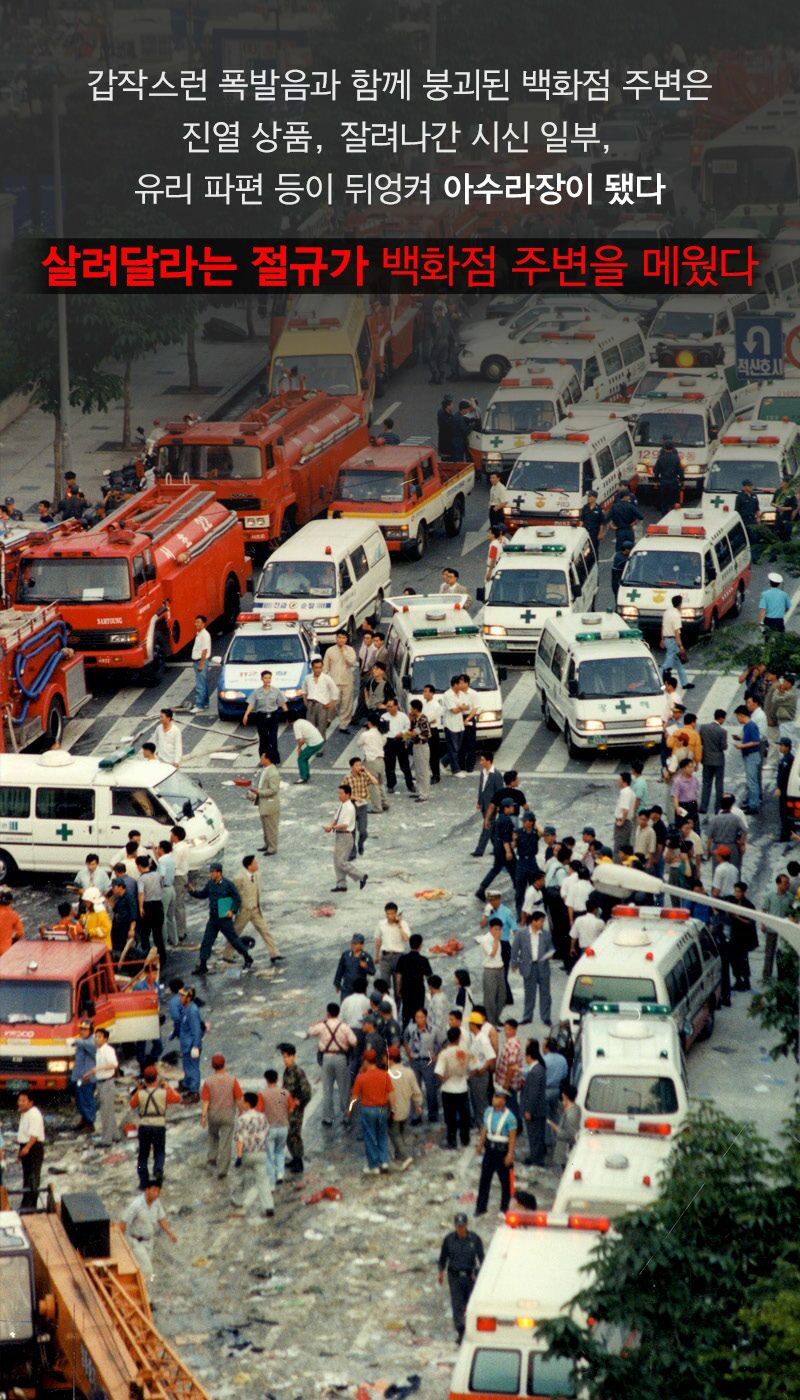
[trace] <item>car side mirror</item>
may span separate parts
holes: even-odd
[[[222,664],[222,660],[221,656],[213,656],[211,659],[211,664],[218,665]]]
[[[485,603],[486,593],[486,589],[482,586],[477,586],[475,594],[477,602],[481,603]]]
[[[499,682],[503,682],[507,680],[508,672],[506,666],[501,666],[497,668],[497,674]]]
[[[568,682],[567,686],[568,694],[571,698],[577,698],[578,694],[578,684],[576,679],[572,678]]]

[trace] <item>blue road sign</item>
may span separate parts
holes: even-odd
[[[784,377],[784,338],[782,318],[777,315],[747,315],[735,317],[735,330],[736,373],[741,380],[756,381]]]

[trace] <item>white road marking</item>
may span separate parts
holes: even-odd
[[[461,553],[462,557],[472,552],[480,546],[487,544],[488,524],[479,530],[465,532],[462,544]]]
[[[536,687],[532,671],[524,673],[517,678],[504,698],[503,709],[504,721],[507,723],[521,719],[526,713],[536,697]]]
[[[399,400],[394,402],[385,408],[378,417],[373,419],[373,425],[376,426],[384,421],[387,417],[391,417],[401,406],[403,400]]]
[[[535,735],[543,726],[541,721],[531,721],[517,720],[504,737],[496,758],[496,766],[500,771],[513,767],[519,757],[533,740]]]

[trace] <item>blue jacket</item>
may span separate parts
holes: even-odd
[[[231,911],[234,917],[238,913],[241,906],[241,899],[238,891],[232,882],[223,876],[218,883],[209,879],[201,890],[188,889],[188,893],[195,898],[209,900],[210,912],[210,918],[216,922],[220,922],[219,905],[220,900],[225,899],[230,900],[232,906]]]
[[[173,1029],[169,1038],[170,1040],[179,1038],[180,1023],[183,1009],[179,993],[175,993],[169,1000],[168,1007],[168,1012],[173,1024]]]
[[[193,1001],[188,1003],[182,1010],[181,1017],[178,1028],[180,1045],[182,1053],[187,1054],[194,1047],[201,1047],[203,1036],[203,1025],[199,1011]]]
[[[75,1056],[71,1076],[71,1081],[76,1084],[86,1073],[95,1066],[97,1049],[93,1035],[84,1040],[80,1038],[75,1045]]]

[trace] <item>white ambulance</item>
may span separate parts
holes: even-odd
[[[660,744],[663,728],[663,689],[653,658],[639,630],[628,627],[614,613],[576,615],[565,612],[547,619],[536,655],[535,677],[541,700],[543,718],[549,728],[562,731],[571,757],[582,757],[589,751],[624,745],[654,748]]]
[[[694,295],[680,295],[667,298],[657,313],[648,331],[647,346],[650,360],[666,368],[685,369],[735,363],[734,318],[748,313],[748,299],[744,296]]]
[[[795,490],[800,469],[800,427],[792,421],[768,421],[752,419],[731,424],[721,437],[706,480],[705,500],[710,506],[734,508],[736,497],[747,479],[751,482],[758,498],[762,524],[775,525],[777,509],[774,499],[777,492],[794,484]]]
[[[583,1397],[586,1393],[571,1361],[553,1356],[536,1330],[541,1322],[568,1315],[584,1326],[588,1318],[572,1306],[573,1299],[590,1284],[591,1255],[602,1237],[611,1227],[607,1217],[561,1216],[511,1209],[493,1235],[467,1306],[465,1333],[457,1355],[448,1400],[497,1400],[501,1397]],[[625,1338],[608,1328],[605,1339],[609,1347],[619,1349]]]
[[[670,441],[678,452],[684,473],[684,493],[701,492],[709,464],[713,457],[719,435],[734,416],[734,407],[730,391],[724,382],[714,388],[694,386],[693,381],[680,378],[669,385],[648,393],[646,406],[638,413],[633,430],[634,441],[637,451],[637,469],[642,485],[647,485],[652,476],[659,453],[665,442]]]
[[[688,910],[619,905],[593,945],[585,949],[569,974],[562,998],[560,1020],[569,1020],[575,1032],[594,1003],[617,1003],[668,1006],[675,1021],[685,1050],[698,1039],[707,1039],[712,1034],[720,998],[721,962],[717,946],[704,923],[691,917]]]
[[[508,479],[509,500],[504,510],[507,525],[513,530],[527,524],[577,521],[591,491],[596,492],[600,505],[611,502],[621,484],[630,477],[634,461],[634,449],[629,427],[622,417],[591,424],[582,409],[575,419],[568,418],[548,432],[532,433],[529,445],[520,453]],[[594,411],[603,415],[598,406]]]
[[[625,399],[647,367],[648,357],[641,331],[634,320],[622,317],[615,321],[593,321],[590,328],[543,331],[536,327],[518,340],[518,355],[542,362],[568,363],[577,371],[583,399]]]
[[[740,616],[751,574],[751,550],[747,534],[738,512],[704,502],[702,509],[670,511],[659,523],[647,526],[644,536],[635,544],[625,567],[617,599],[617,611],[626,621],[648,628],[660,627],[664,612],[674,595],[682,596],[681,613],[687,635],[715,631],[724,615]]]
[[[391,596],[384,601],[392,615],[386,637],[387,659],[387,678],[395,689],[401,709],[407,713],[411,699],[422,699],[424,685],[432,685],[439,697],[449,688],[453,675],[468,674],[471,688],[478,693],[481,705],[476,724],[478,744],[499,744],[503,733],[503,704],[500,683],[506,677],[503,668],[496,669],[478,624],[473,622],[459,595],[449,594]]]
[[[582,526],[527,527],[517,531],[511,543],[506,545],[487,589],[483,620],[483,633],[492,654],[512,653],[533,658],[545,621],[559,610],[582,612],[594,608],[599,584],[598,563],[590,536]]]
[[[590,1114],[585,1117],[580,1134],[561,1175],[551,1210],[553,1214],[600,1216],[614,1220],[630,1211],[646,1209],[660,1195],[672,1155],[674,1140],[671,1123],[648,1119],[640,1119],[634,1132],[622,1131],[606,1117]]]
[[[564,418],[569,407],[579,400],[581,392],[576,373],[572,366],[542,365],[526,362],[506,376],[492,397],[483,416],[481,431],[472,435],[471,450],[476,467],[487,473],[496,472],[505,480],[522,450],[531,443],[531,433],[549,431]]]
[[[629,1005],[619,1002],[592,1004],[582,1020],[571,1074],[577,1090],[577,1102],[585,1116],[597,1117],[610,1126],[633,1132],[649,1121],[667,1123],[673,1131],[680,1127],[688,1111],[688,1080],[678,1031],[669,1006]]]
[[[130,747],[104,757],[78,757],[61,748],[38,755],[0,755],[0,884],[12,881],[18,871],[73,874],[89,852],[97,852],[102,866],[108,866],[125,846],[128,830],[135,826],[141,833],[143,851],[169,837],[170,828],[177,823],[186,829],[190,869],[195,869],[222,855],[229,836],[217,804],[200,783],[183,770],[156,760],[144,760]]]

